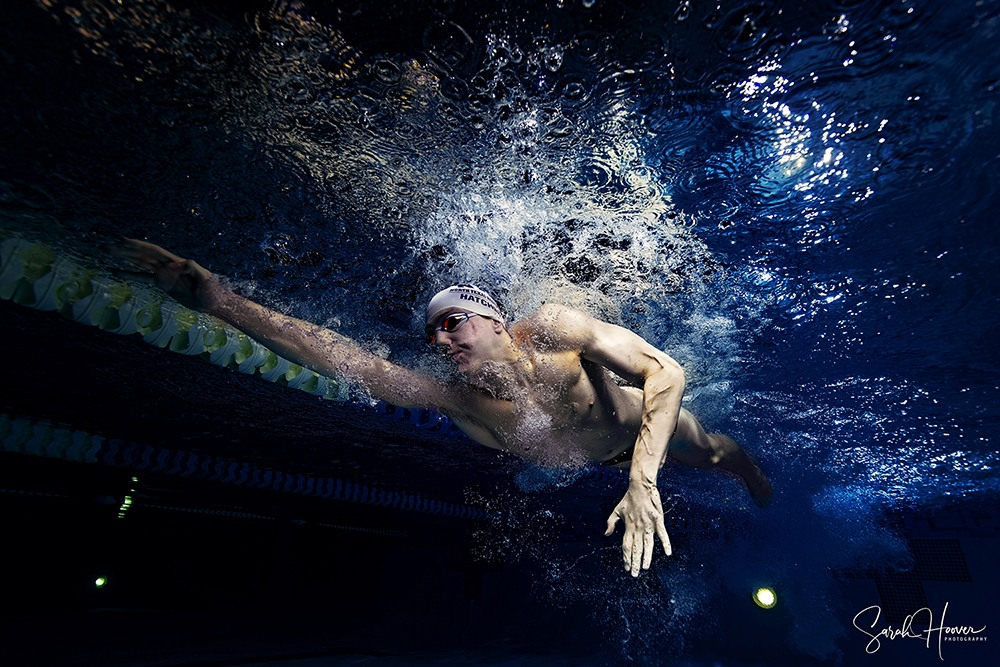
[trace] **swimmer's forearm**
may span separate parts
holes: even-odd
[[[154,244],[133,239],[125,239],[112,252],[147,272],[132,274],[135,279],[154,284],[187,307],[215,316],[247,334],[280,356],[325,375],[344,375],[362,383],[376,396],[400,405],[424,396],[442,400],[441,391],[434,392],[427,381],[366,351],[345,337],[308,322],[280,314],[233,293],[210,272],[193,261],[181,258]]]
[[[327,375],[347,371],[349,366],[369,365],[378,358],[364,350],[348,338],[330,330],[306,321],[279,313],[236,294],[215,281],[209,289],[212,293],[211,306],[206,312],[234,326],[277,354],[294,362]]]
[[[307,321],[284,315],[233,293],[216,282],[213,286],[212,308],[205,311],[239,329],[278,355],[326,376],[342,375],[361,383],[373,396],[402,407],[413,408],[447,408],[453,403],[443,386],[423,376],[391,363],[364,349],[350,339],[335,332]]]
[[[676,429],[684,387],[684,375],[679,366],[669,365],[648,377],[644,383],[642,420],[630,468],[630,482],[655,487],[658,471],[665,461],[668,451],[669,440]]]

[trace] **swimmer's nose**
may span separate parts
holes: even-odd
[[[440,335],[445,332],[438,330],[432,333],[428,331],[426,340],[427,344],[433,347],[438,347],[443,345],[447,345],[449,344],[445,341],[440,340]]]
[[[434,337],[432,344],[436,349],[444,351],[451,349],[453,342],[447,332],[440,331],[436,331]]]

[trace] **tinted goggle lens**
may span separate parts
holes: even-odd
[[[440,326],[440,330],[447,332],[452,332],[459,328],[469,316],[467,315],[459,316],[453,315],[445,319]]]
[[[472,314],[457,314],[449,316],[443,320],[440,326],[436,327],[428,327],[426,331],[426,342],[430,345],[434,344],[437,331],[452,332],[460,328],[468,318],[475,316]]]

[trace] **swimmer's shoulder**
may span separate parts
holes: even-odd
[[[529,317],[511,325],[508,330],[516,342],[529,344],[534,349],[545,351],[557,351],[578,350],[584,347],[592,334],[594,320],[584,312],[570,307],[558,304],[544,304]]]

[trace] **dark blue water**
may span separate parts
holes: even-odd
[[[405,364],[442,372],[418,345],[422,303],[445,284],[470,281],[494,291],[516,318],[551,300],[574,305],[638,332],[681,362],[688,374],[686,404],[710,429],[730,433],[761,461],[778,490],[773,508],[759,512],[736,482],[722,476],[670,467],[660,477],[677,554],[635,584],[616,571],[614,543],[601,537],[603,519],[624,488],[615,476],[537,469],[456,438],[404,426],[371,411],[364,400],[328,402],[3,301],[6,350],[1,410],[10,417],[317,478],[333,478],[492,511],[490,522],[428,527],[404,513],[392,518],[247,496],[225,485],[177,488],[166,475],[145,491],[148,504],[229,507],[287,520],[308,512],[409,533],[405,548],[386,538],[372,588],[324,579],[324,594],[366,600],[353,642],[285,631],[270,649],[235,641],[244,620],[228,622],[228,645],[200,637],[158,664],[273,656],[345,665],[356,657],[309,656],[335,645],[391,653],[362,659],[469,664],[821,664],[938,659],[930,650],[868,656],[851,618],[867,604],[888,604],[890,582],[923,568],[914,540],[959,540],[973,578],[940,591],[923,583],[930,605],[951,599],[953,620],[989,626],[996,618],[984,602],[998,587],[983,565],[996,544],[985,537],[997,506],[1000,291],[996,183],[1000,177],[999,56],[1000,2],[686,2],[405,3],[383,2],[18,2],[1,32],[0,227],[5,237],[44,243],[59,256],[104,276],[115,264],[100,248],[123,234],[150,239],[227,276],[239,290],[272,307],[332,327]],[[54,493],[50,478],[88,498],[127,493],[92,472],[36,471],[21,450],[4,452],[9,489]],[[198,608],[222,608],[235,596],[274,611],[274,574],[234,580]],[[185,604],[138,584],[110,607],[187,610]],[[308,538],[285,538],[292,555],[266,561],[274,572],[323,568],[304,552]],[[99,599],[62,596],[53,586],[50,600],[27,615],[100,608]],[[764,584],[778,587],[781,603],[768,617],[750,603],[747,591]],[[431,573],[447,570],[486,587],[443,592]],[[975,647],[955,646],[950,655],[961,664],[982,664]],[[137,647],[112,664],[157,664]],[[231,528],[249,541],[266,528]],[[303,594],[281,604],[312,610]],[[379,637],[383,623],[392,623],[398,639]],[[489,648],[464,654],[466,640]],[[343,555],[344,573],[362,565]]]

